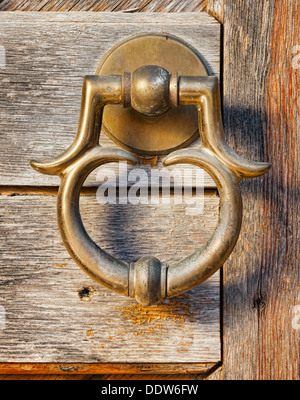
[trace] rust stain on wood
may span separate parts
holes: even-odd
[[[52,266],[55,267],[65,267],[66,265],[67,264],[53,263]]]
[[[161,329],[161,324],[157,324],[158,321],[163,321],[169,319],[174,321],[183,323],[187,320],[194,321],[195,317],[191,310],[191,304],[185,300],[189,300],[189,297],[186,293],[174,299],[166,299],[164,303],[162,304],[150,307],[144,307],[140,305],[136,304],[127,307],[121,308],[116,306],[116,310],[121,311],[123,318],[130,321],[135,325],[142,325],[155,322],[156,324],[154,328]]]

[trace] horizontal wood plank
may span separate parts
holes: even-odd
[[[0,14],[1,24],[14,24],[15,22],[26,25],[31,24],[39,25],[39,23],[49,23],[53,24],[60,23],[71,25],[75,23],[83,24],[86,26],[90,24],[110,24],[114,25],[116,30],[116,25],[128,25],[126,26],[145,24],[150,26],[155,24],[172,25],[176,26],[180,25],[184,28],[189,26],[206,25],[219,27],[219,23],[215,19],[205,12],[201,13],[186,12],[176,13],[168,13],[164,14],[157,12],[146,12],[138,14],[115,13],[105,12],[98,13],[90,12],[81,13],[75,12],[49,12],[45,13],[31,12],[22,13],[6,12]],[[114,35],[117,33],[113,32],[111,33]]]
[[[28,166],[31,159],[45,160],[55,156],[67,149],[72,142],[76,132],[81,100],[82,81],[85,75],[94,74],[97,66],[102,58],[111,47],[126,37],[147,32],[167,32],[187,41],[203,55],[213,73],[219,75],[220,25],[206,13],[154,14],[82,13],[20,13],[6,12],[0,14],[0,46],[1,51],[0,82],[1,95],[0,100],[0,115],[1,127],[0,146],[1,150],[0,165],[0,185],[59,185],[59,178],[55,176],[41,175]],[[95,170],[86,181],[87,186],[97,185]],[[104,146],[116,146],[102,133],[100,143]],[[204,186],[215,187],[213,180],[205,173]],[[151,166],[145,161],[141,166],[149,175]],[[157,168],[161,168],[161,157],[153,161]]]
[[[193,379],[192,374],[197,374],[193,377],[201,380],[218,368],[219,363],[174,363],[170,364],[166,363],[126,363],[128,364],[120,363],[109,364],[103,363],[28,363],[0,363],[0,371],[3,374],[14,374],[17,372],[22,376],[29,374],[29,380],[32,375],[34,380],[34,374],[49,374],[47,379],[52,379],[53,375],[57,379],[64,379],[63,377],[73,376],[78,379],[91,379],[104,380],[116,379],[121,380],[126,379],[130,380],[143,379]],[[119,374],[126,374],[126,377],[122,376]],[[98,375],[89,375],[91,374],[100,374]]]
[[[220,335],[219,272],[198,287],[177,298],[165,300],[163,305],[147,308],[139,306],[134,300],[123,297],[104,288],[86,275],[72,260],[63,246],[56,223],[56,196],[19,195],[15,196],[0,196],[1,210],[0,267],[0,305],[4,308],[6,316],[5,329],[0,330],[0,362],[78,363],[217,363],[220,359]],[[80,202],[83,221],[89,234],[104,250],[125,261],[135,261],[143,255],[151,254],[170,264],[190,254],[209,239],[217,223],[219,199],[213,192],[205,196],[204,213],[196,217],[187,215],[184,205],[177,204],[143,205],[98,205],[94,195],[82,195]]]
[[[0,0],[0,11],[53,11],[57,12],[72,11],[90,11],[97,12],[101,11],[110,12],[119,12],[119,11],[131,13],[136,12],[172,12],[203,11],[206,5],[207,0],[125,0],[71,0],[26,0]]]

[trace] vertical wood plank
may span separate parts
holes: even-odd
[[[291,0],[265,1],[227,0],[226,5],[224,61],[224,119],[227,137],[230,144],[238,153],[249,159],[271,161],[272,170],[264,177],[241,183],[244,201],[244,219],[241,234],[236,247],[224,269],[223,340],[224,352],[223,379],[299,379],[299,330],[293,329],[294,307],[300,303],[299,290],[299,205],[298,195],[299,185],[299,157],[297,153],[297,141],[299,133],[299,69],[295,69],[293,47],[300,43],[299,30],[299,2]]]

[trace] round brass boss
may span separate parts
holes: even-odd
[[[147,115],[137,111],[138,107],[130,107],[126,108],[122,105],[107,105],[104,110],[102,128],[107,135],[118,145],[137,154],[152,155],[167,154],[176,149],[186,146],[198,137],[198,114],[196,108],[191,106],[179,106],[175,108],[165,108],[160,112],[157,108],[151,115],[151,109]],[[116,46],[105,56],[95,72],[100,75],[124,75],[124,73],[132,73],[139,68],[148,65],[156,65],[168,71],[171,76],[181,75],[190,76],[205,76],[209,75],[208,69],[198,52],[189,45],[180,39],[171,35],[163,34],[139,35],[129,38]]]
[[[153,65],[145,65],[137,69],[132,73],[131,86],[131,106],[137,111],[148,116],[158,116],[163,114],[170,109],[170,93],[169,89],[170,83],[170,76],[167,70],[159,66]]]

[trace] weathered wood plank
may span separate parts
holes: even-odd
[[[83,0],[62,0],[58,1],[48,0],[26,0],[0,0],[0,11],[95,11],[117,12],[120,11],[132,13],[133,12],[176,12],[199,11],[203,11],[207,0],[125,0],[95,0],[91,1]]]
[[[1,87],[0,108],[1,134],[0,185],[59,185],[59,177],[39,174],[29,166],[30,159],[48,159],[63,152],[72,143],[77,127],[81,98],[82,81],[85,75],[94,73],[100,60],[111,47],[124,38],[141,32],[167,32],[181,37],[201,52],[214,72],[219,74],[219,51],[220,31],[219,24],[211,17],[204,13],[170,14],[139,14],[87,13],[0,13],[0,44],[6,50],[5,68],[0,69],[0,83]],[[100,143],[104,146],[114,145],[103,133]],[[86,180],[86,185],[95,185],[96,171]],[[205,173],[205,186],[216,187],[211,178]],[[150,168],[146,164],[145,169],[149,174]],[[156,166],[161,167],[161,157]]]
[[[56,196],[1,196],[0,277],[0,304],[6,310],[6,326],[0,333],[0,362],[112,363],[215,363],[220,360],[219,273],[198,287],[177,298],[165,300],[163,305],[146,308],[139,306],[134,300],[125,298],[106,289],[89,278],[72,260],[63,246],[56,223]],[[204,213],[196,217],[186,214],[185,206],[179,204],[104,206],[97,204],[95,196],[83,195],[80,201],[83,221],[89,234],[105,250],[117,257],[129,262],[148,254],[153,254],[165,262],[174,262],[190,254],[209,239],[217,223],[219,198],[214,193],[205,196]]]
[[[274,1],[270,2],[237,0],[226,0],[224,59],[224,120],[228,141],[236,151],[247,158],[270,161],[273,168],[264,177],[241,183],[244,196],[244,221],[239,241],[224,270],[224,310],[223,314],[224,352],[223,379],[299,379],[299,356],[300,330],[293,329],[294,307],[300,304],[299,283],[299,171],[299,151],[297,147],[299,140],[299,70],[293,68],[293,47],[299,43],[300,35],[299,2],[291,0]]]
[[[0,376],[0,380],[3,381],[7,381],[12,380],[10,381],[23,380],[39,380],[37,381],[44,380],[89,380],[93,378],[95,376],[97,377],[98,375],[81,374],[77,374],[71,375],[73,374],[65,375],[58,375],[52,374],[54,375],[40,374],[1,374]]]
[[[10,12],[0,13],[1,24],[12,24],[16,22],[21,25],[30,23],[37,25],[40,23],[52,23],[50,24],[63,23],[68,24],[69,29],[71,29],[74,23],[81,23],[85,25],[103,23],[101,24],[127,25],[146,24],[146,26],[155,24],[172,25],[176,26],[181,25],[183,30],[187,25],[187,19],[189,24],[195,27],[198,25],[219,26],[218,22],[207,13],[196,13],[190,12],[172,13],[146,12],[135,14],[100,12],[102,13],[88,12],[81,13],[79,12],[48,12],[44,13],[32,12],[20,13]],[[117,33],[112,32],[115,41]],[[207,40],[207,35],[204,35],[203,41]]]
[[[18,372],[20,377],[29,374],[49,374],[50,380],[52,376],[64,376],[79,376],[79,379],[83,379],[83,374],[87,375],[87,379],[123,379],[160,379],[173,379],[191,379],[193,373],[195,378],[200,379],[205,378],[207,374],[217,368],[218,364],[212,363],[194,363],[182,364],[174,363],[170,364],[166,363],[149,363],[116,363],[112,364],[100,363],[71,363],[67,364],[59,363],[0,363],[0,370],[7,374],[13,374]],[[121,374],[127,374],[123,378]],[[100,375],[90,375],[91,373]]]

